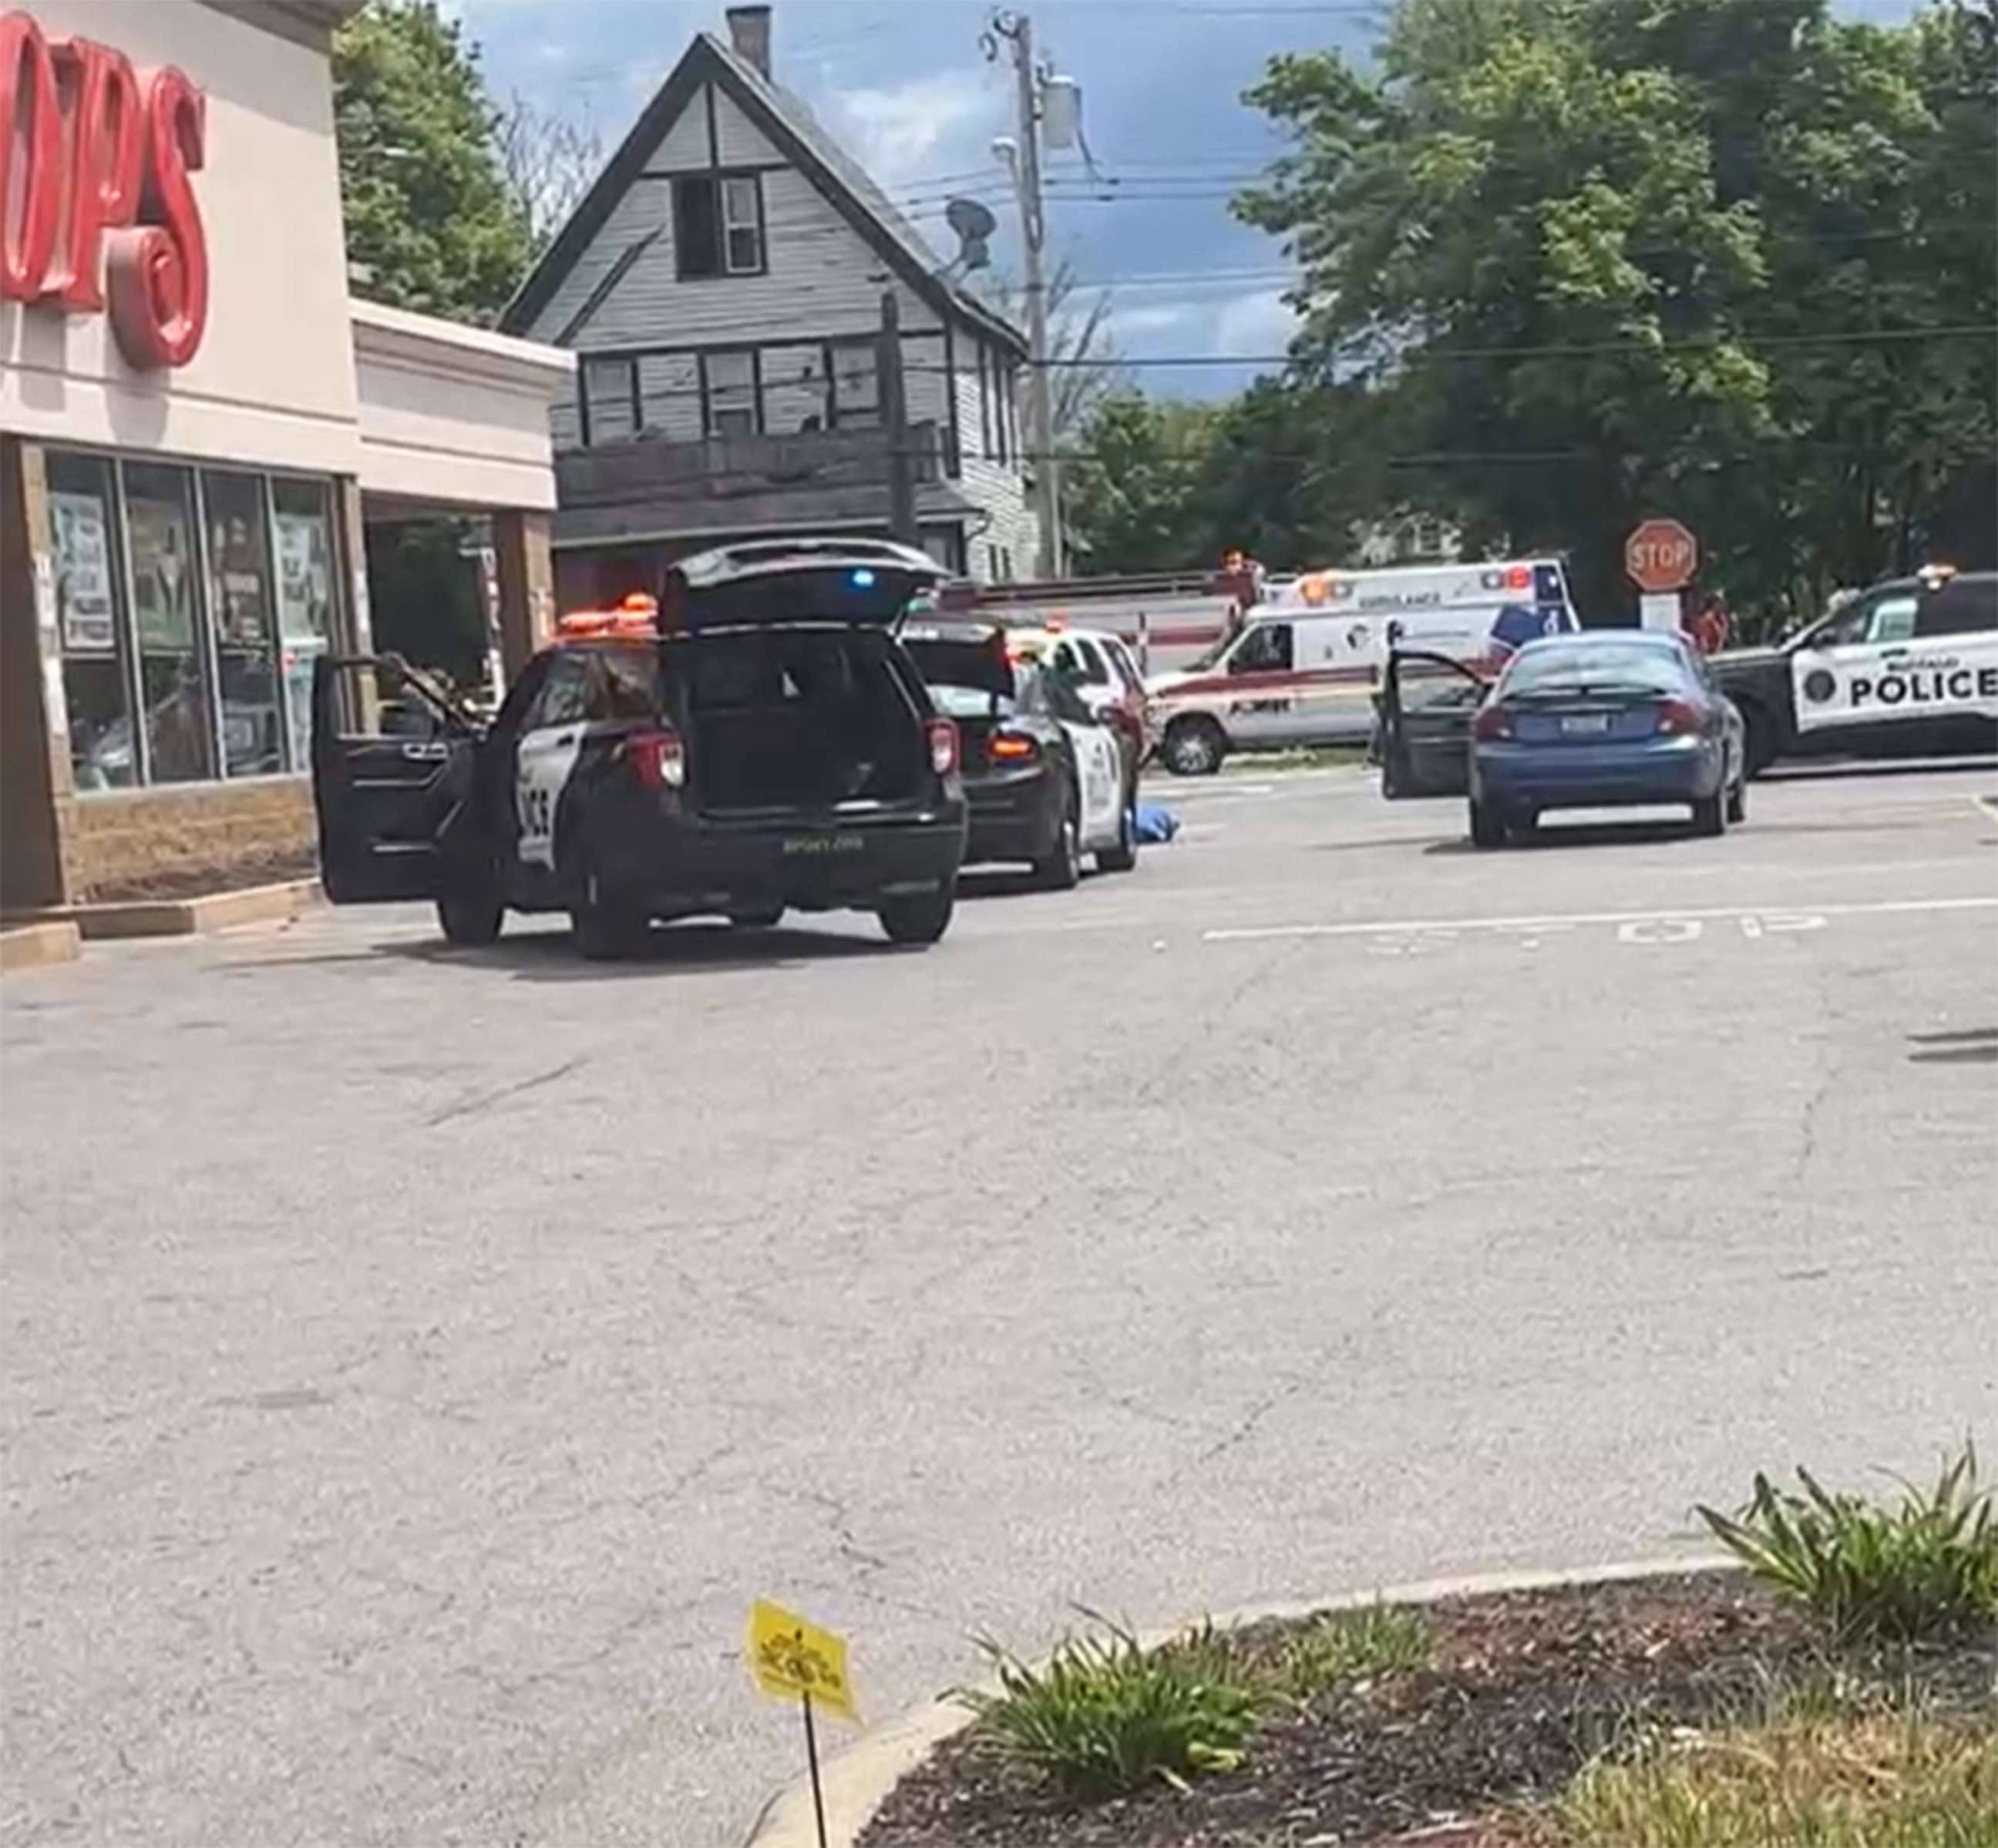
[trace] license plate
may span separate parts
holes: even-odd
[[[786,857],[830,857],[862,851],[865,842],[859,836],[850,834],[786,836],[782,842],[781,851]]]
[[[1579,736],[1599,735],[1607,734],[1610,717],[1606,714],[1564,716],[1560,724],[1563,735]]]

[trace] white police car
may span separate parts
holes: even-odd
[[[1998,751],[1998,572],[1961,573],[1940,565],[1874,586],[1775,648],[1725,651],[1709,663],[1723,689],[1740,710],[1747,730],[1751,775],[1779,756],[1809,755],[1883,756]]]

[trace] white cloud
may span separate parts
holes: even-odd
[[[890,195],[907,192],[944,172],[959,173],[990,164],[988,142],[1003,120],[1003,98],[986,81],[986,74],[976,68],[942,71],[890,87],[835,91],[830,98],[835,132],[852,154]]]
[[[1182,304],[1113,307],[1108,317],[1108,330],[1113,340],[1119,343],[1183,326],[1189,319],[1192,310]]]
[[[1215,351],[1223,354],[1262,358],[1282,354],[1298,327],[1298,317],[1284,300],[1282,290],[1268,289],[1243,294],[1222,305],[1215,317],[1213,340]]]

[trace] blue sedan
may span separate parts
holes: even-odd
[[[1529,831],[1543,812],[1557,809],[1683,804],[1690,808],[1696,831],[1715,835],[1745,817],[1745,740],[1740,714],[1718,689],[1701,656],[1677,635],[1628,630],[1587,632],[1533,641],[1519,650],[1488,688],[1464,665],[1438,656],[1400,652],[1391,658],[1380,703],[1384,793],[1391,797],[1463,793],[1469,797],[1471,840],[1482,848],[1502,845],[1509,834]]]

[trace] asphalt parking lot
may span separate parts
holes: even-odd
[[[329,914],[206,941],[94,946],[85,962],[6,983],[0,1269],[5,1461],[7,1844],[722,1846],[797,1764],[796,1717],[753,1696],[740,1660],[748,1601],[773,1595],[849,1632],[862,1706],[880,1718],[967,1674],[974,1629],[1033,1646],[1080,1600],[1147,1624],[1243,1603],[1461,1570],[1578,1564],[1690,1546],[1689,1504],[1737,1492],[1757,1466],[1920,1470],[1968,1429],[1997,1453],[1998,811],[1993,766],[1789,777],[1753,787],[1750,824],[1723,838],[1556,824],[1543,843],[1492,855],[1468,849],[1460,803],[1386,805],[1356,769],[1261,772],[1249,764],[1207,784],[1163,786],[1187,825],[1132,873],[1043,896],[987,878],[937,950],[891,952],[863,919],[750,937],[681,927],[630,966],[582,964],[554,924],[520,926],[491,952],[446,952],[420,910]]]

